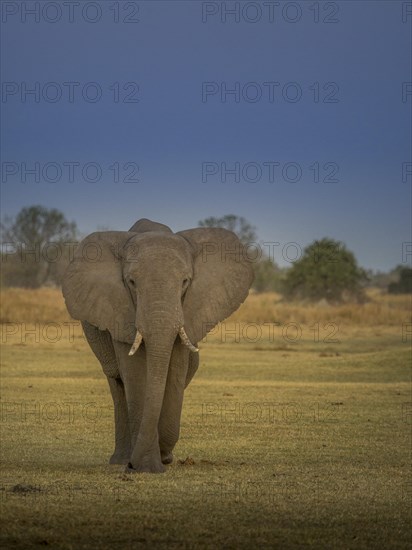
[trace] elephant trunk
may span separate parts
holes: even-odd
[[[158,427],[163,401],[168,373],[171,354],[177,331],[169,329],[168,334],[165,336],[165,328],[161,327],[158,334],[154,334],[149,338],[145,338],[147,371],[146,376],[146,387],[142,418],[136,443],[130,460],[132,468],[140,472],[160,473],[164,471],[164,467],[161,461],[159,442]]]
[[[161,413],[172,350],[180,327],[183,326],[183,313],[180,307],[173,307],[164,300],[161,305],[158,300],[154,311],[153,307],[146,316],[142,313],[148,310],[143,307],[136,313],[136,323],[139,328],[133,346],[128,354],[133,354],[143,340],[145,346],[147,371],[146,376],[146,388],[141,422],[137,439],[130,461],[130,466],[135,470],[142,472],[160,473],[165,470],[160,457],[158,426]]]
[[[131,465],[133,469],[143,472],[164,472],[164,467],[161,461],[159,442],[158,428],[165,392],[171,355],[175,340],[179,334],[183,344],[193,351],[197,350],[190,341],[184,329],[183,314],[180,294],[166,284],[153,285],[153,280],[151,284],[156,288],[156,293],[152,293],[152,288],[143,289],[136,299],[136,320],[137,334],[128,355],[133,355],[144,341],[145,346],[147,370],[145,396],[143,412],[136,444],[131,457]]]

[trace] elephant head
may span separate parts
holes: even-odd
[[[66,273],[63,285],[63,292],[68,310],[73,318],[88,322],[102,330],[108,330],[114,340],[131,344],[130,355],[144,342],[147,364],[147,379],[143,415],[137,443],[140,447],[137,460],[145,461],[155,443],[172,348],[179,340],[193,351],[197,350],[196,345],[217,323],[230,315],[245,299],[253,279],[252,269],[240,242],[234,233],[220,228],[199,228],[174,233],[166,226],[146,220],[140,220],[128,231],[112,231],[92,233],[81,242]]]

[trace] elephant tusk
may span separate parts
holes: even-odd
[[[184,345],[185,345],[193,352],[198,352],[199,350],[198,348],[193,345],[187,335],[183,326],[182,326],[179,331],[179,334],[182,341]]]
[[[139,331],[137,331],[135,339],[133,344],[130,350],[128,355],[131,356],[135,354],[135,353],[138,349],[142,341],[142,337],[143,338]]]

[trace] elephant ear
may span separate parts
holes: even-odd
[[[185,329],[191,341],[195,343],[199,341],[219,322],[223,320],[236,310],[246,298],[250,287],[253,281],[253,270],[244,248],[237,236],[230,231],[219,228],[199,228],[176,233],[188,241],[192,246],[194,254],[194,270],[193,279],[185,295],[183,306]]]
[[[115,339],[127,343],[132,343],[136,332],[135,325],[135,311],[130,294],[123,281],[121,251],[128,239],[136,235],[129,232],[109,231],[93,233],[84,239],[77,248],[73,259],[64,275],[62,289],[68,311],[73,318],[88,322],[102,330],[108,330]]]

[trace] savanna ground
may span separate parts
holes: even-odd
[[[236,314],[201,344],[201,366],[185,396],[180,440],[175,450],[175,461],[164,475],[125,475],[121,466],[109,466],[107,462],[113,448],[113,409],[107,383],[78,326],[68,318],[59,290],[24,291],[12,289],[2,292],[2,402],[1,417],[2,463],[1,499],[3,523],[1,541],[5,548],[164,548],[409,548],[411,537],[412,480],[410,476],[412,404],[411,391],[411,301],[407,296],[392,297],[371,291],[368,304],[333,307],[283,304],[275,294],[251,295]]]

